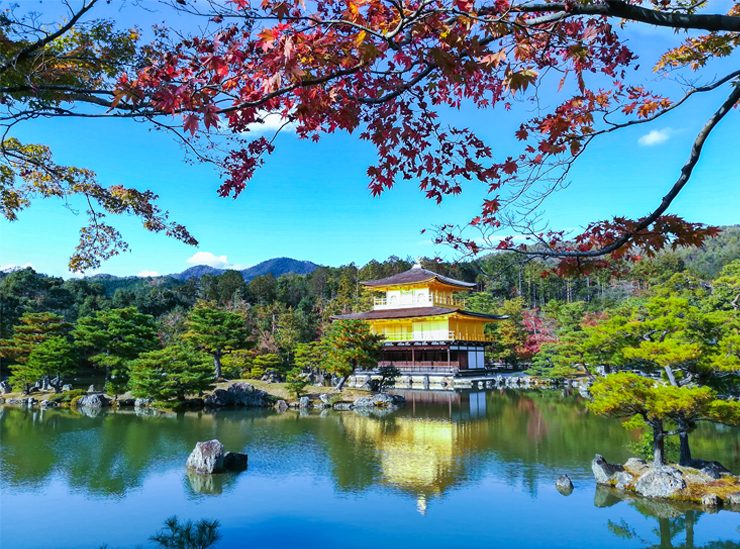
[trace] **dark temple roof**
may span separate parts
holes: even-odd
[[[415,265],[412,269],[389,277],[377,280],[360,282],[363,286],[373,287],[410,284],[428,281],[435,279],[445,284],[467,289],[475,287],[476,283],[470,283],[446,277],[420,267]]]
[[[405,308],[381,310],[375,310],[364,312],[332,316],[331,320],[373,320],[388,319],[409,318],[448,315],[456,313],[469,317],[487,320],[504,320],[509,316],[483,314],[459,309],[454,309],[439,307],[416,307],[414,308]]]

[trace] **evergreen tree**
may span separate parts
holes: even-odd
[[[24,366],[34,373],[37,379],[47,377],[51,379],[55,392],[59,393],[65,377],[74,373],[76,368],[76,355],[74,347],[64,336],[56,335],[48,338],[42,343],[34,348],[29,356],[28,362]]]
[[[145,353],[130,363],[130,379],[129,383],[132,395],[138,398],[152,398],[159,401],[184,401],[187,395],[196,394],[212,388],[213,373],[208,354],[189,349],[183,345],[173,345],[166,348]]]
[[[308,384],[307,374],[303,373],[300,368],[296,367],[289,371],[286,377],[286,389],[297,398],[300,398],[303,391]]]
[[[261,378],[264,374],[270,370],[278,371],[283,364],[283,359],[278,355],[274,353],[266,353],[268,354],[257,355],[254,359],[251,374],[252,378],[257,379]]]
[[[32,366],[28,364],[32,352],[50,338],[57,336],[62,336],[69,330],[69,325],[65,323],[62,317],[53,313],[44,312],[42,313],[25,313],[20,318],[21,324],[15,326],[12,338],[0,341],[0,356],[10,360],[16,364],[10,368],[12,372],[11,384],[22,385],[24,393],[28,393],[31,385],[44,375],[36,366]]]
[[[383,336],[372,333],[370,324],[361,320],[341,320],[332,323],[327,330],[323,340],[327,348],[326,365],[326,371],[342,378],[338,384],[336,389],[341,390],[345,380],[357,367],[367,369],[376,368],[381,354]]]
[[[97,312],[90,316],[80,318],[73,333],[76,345],[88,352],[90,361],[100,368],[105,368],[106,376],[106,390],[113,395],[125,392],[128,383],[129,363],[143,353],[157,349],[159,345],[155,325],[152,317],[138,312],[135,306],[123,309],[114,309]]]
[[[227,311],[209,302],[199,301],[191,311],[186,322],[188,330],[182,337],[197,348],[211,355],[213,359],[216,378],[222,378],[222,368],[221,361],[224,356],[238,349],[244,349],[248,347],[248,333],[245,320],[241,315]]]
[[[314,341],[307,343],[301,343],[297,345],[294,354],[294,364],[303,371],[314,372],[318,371],[321,367],[325,360],[326,347],[322,341]]]

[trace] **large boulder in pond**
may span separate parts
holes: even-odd
[[[617,473],[624,472],[624,466],[617,464],[611,464],[606,461],[604,457],[597,453],[592,463],[592,470],[597,484],[613,485],[616,480]]]
[[[214,439],[210,441],[196,443],[195,448],[190,455],[186,463],[186,467],[190,470],[200,474],[210,474],[221,473],[225,471],[224,464],[224,449],[220,441]]]
[[[76,402],[76,406],[79,408],[100,408],[110,406],[111,400],[104,395],[95,393],[93,394],[88,394],[80,398]]]
[[[252,384],[241,382],[237,382],[229,386],[227,390],[219,389],[214,390],[212,394],[207,397],[205,401],[206,406],[213,407],[227,407],[231,406],[242,407],[267,407],[271,404],[266,392],[256,389]]]
[[[699,470],[700,473],[713,479],[718,480],[731,473],[731,471],[729,470],[720,463],[716,461],[710,461],[700,460],[692,460],[691,466]]]
[[[560,493],[567,496],[571,494],[574,490],[574,486],[571,480],[567,474],[561,474],[556,481],[556,487]]]
[[[246,469],[248,458],[247,454],[228,452],[224,453],[223,445],[217,439],[209,441],[196,443],[195,448],[188,458],[186,464],[186,468],[198,474],[216,474],[228,471],[238,471]]]
[[[223,463],[225,469],[229,471],[241,471],[247,469],[248,465],[248,455],[244,453],[230,452],[226,452],[224,456]]]
[[[638,479],[635,485],[635,491],[644,497],[663,498],[668,498],[675,495],[680,491],[685,489],[687,485],[680,470],[669,466],[664,466],[660,467],[652,467]]]
[[[375,405],[372,397],[360,397],[353,402],[352,405],[353,408],[367,408],[374,407]]]
[[[402,406],[406,401],[404,397],[400,395],[381,393],[373,395],[372,399],[375,406],[382,407]]]

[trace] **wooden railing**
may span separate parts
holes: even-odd
[[[452,331],[448,331],[446,335],[438,333],[440,331],[430,332],[417,332],[394,333],[382,334],[386,341],[461,341],[484,342],[492,342],[494,337],[490,334],[479,335]]]
[[[447,361],[419,361],[415,362],[403,361],[382,361],[378,363],[379,367],[392,365],[405,373],[417,372],[422,373],[434,373],[457,374],[459,371],[459,362],[455,361],[445,362]]]
[[[407,308],[426,306],[433,306],[451,308],[465,308],[465,300],[446,296],[441,296],[431,293],[429,297],[421,300],[415,299],[410,303],[389,302],[388,298],[374,298],[374,309],[384,309]]]

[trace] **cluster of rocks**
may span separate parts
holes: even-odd
[[[204,402],[205,406],[212,408],[235,407],[269,407],[271,403],[270,395],[267,392],[256,389],[252,384],[241,382],[235,382],[226,389],[217,389],[207,396]]]
[[[404,405],[406,401],[403,396],[380,393],[367,397],[362,397],[353,402],[341,401],[332,403],[332,397],[324,393],[319,396],[319,401],[312,401],[308,396],[301,397],[298,402],[287,403],[285,400],[278,400],[274,407],[280,412],[284,412],[291,408],[297,408],[301,410],[316,409],[324,410],[333,409],[339,411],[347,411],[355,409],[374,409],[378,408],[391,409],[396,409]]]
[[[717,508],[725,504],[740,505],[740,480],[735,478],[738,491],[728,495],[724,499],[711,490],[718,487],[717,480],[731,478],[731,472],[717,462],[694,460],[691,467],[682,467],[671,465],[651,465],[640,459],[630,458],[624,465],[609,463],[598,453],[592,463],[592,470],[597,484],[614,487],[619,490],[631,491],[645,498],[672,499],[683,499],[697,502],[708,508]]]
[[[38,381],[28,389],[28,394],[31,394],[41,392],[48,392],[60,390],[63,391],[68,391],[73,389],[72,384],[63,384],[63,380],[56,377],[51,378],[47,376]],[[8,380],[0,381],[0,394],[8,394],[13,392],[13,388]]]
[[[205,475],[223,473],[229,471],[233,471],[237,472],[246,469],[248,464],[248,454],[232,452],[224,452],[224,448],[221,442],[215,439],[214,440],[203,442],[198,442],[187,460],[186,465],[187,469],[198,474]]]

